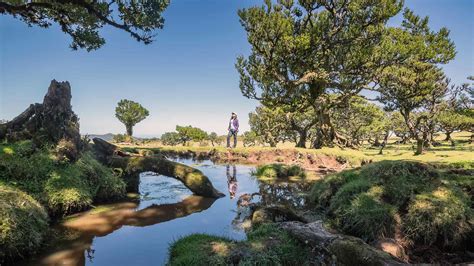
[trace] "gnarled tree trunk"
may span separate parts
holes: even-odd
[[[42,104],[38,103],[30,105],[25,111],[7,123],[0,125],[0,139],[6,139],[10,141],[14,141],[28,139],[33,139],[41,144],[44,142],[51,142],[56,143],[63,139],[72,142],[78,150],[82,145],[79,129],[79,124],[77,115],[72,111],[71,100],[71,88],[69,82],[60,82],[52,80]]]

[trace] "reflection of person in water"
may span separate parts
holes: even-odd
[[[237,190],[238,182],[237,184],[236,173],[236,166],[234,165],[232,166],[233,170],[231,175],[230,166],[231,165],[227,165],[226,168],[226,172],[228,184],[228,187],[231,200],[232,199],[235,197]]]

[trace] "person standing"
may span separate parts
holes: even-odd
[[[237,144],[237,135],[239,127],[239,122],[237,116],[234,112],[232,112],[228,127],[227,146],[227,148],[230,148],[230,139],[233,135],[233,142],[234,140],[233,147],[234,148],[235,148]]]

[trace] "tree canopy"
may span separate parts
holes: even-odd
[[[105,40],[100,34],[98,30],[105,26],[110,26],[129,33],[136,40],[145,44],[151,43],[157,29],[163,29],[164,21],[162,14],[169,4],[169,0],[151,0],[141,1],[119,0],[104,1],[70,0],[53,1],[49,0],[30,1],[24,0],[4,0],[0,2],[0,14],[8,14],[23,21],[30,26],[34,25],[45,28],[50,27],[53,23],[58,24],[63,32],[71,36],[72,40],[70,46],[74,51],[80,48],[89,51],[97,49],[105,44]]]
[[[123,99],[119,101],[117,106],[115,110],[117,119],[125,125],[126,129],[126,133],[129,137],[133,135],[133,127],[138,123],[145,119],[149,115],[149,111],[140,104],[136,102],[127,99]]]
[[[185,145],[191,140],[196,141],[202,141],[208,138],[208,137],[207,133],[203,130],[199,128],[190,126],[181,126],[177,125],[176,127],[176,131],[182,144]]]
[[[242,56],[238,57],[236,67],[240,75],[240,88],[244,96],[259,100],[265,105],[298,104],[303,103],[314,109],[318,117],[317,136],[314,146],[332,145],[337,136],[329,117],[328,110],[342,102],[347,98],[358,93],[371,82],[375,67],[374,53],[381,40],[387,21],[401,10],[404,1],[392,0],[369,1],[365,0],[337,1],[321,0],[308,0],[302,1],[280,0],[275,3],[266,0],[264,6],[239,10],[240,21],[245,30],[252,49],[250,55],[246,58]]]

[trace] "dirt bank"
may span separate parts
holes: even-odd
[[[127,148],[133,152],[146,153],[150,152],[163,155],[174,158],[189,158],[197,160],[210,160],[216,163],[231,163],[260,165],[274,163],[280,163],[290,165],[296,164],[309,171],[316,171],[324,173],[334,172],[338,172],[347,168],[356,167],[369,162],[363,158],[353,157],[345,155],[317,153],[310,150],[306,151],[295,149],[204,149],[185,149],[181,148],[177,149],[167,148]]]

